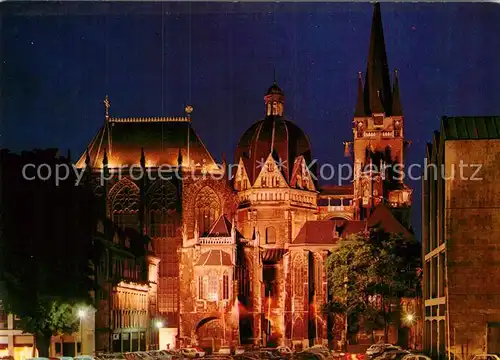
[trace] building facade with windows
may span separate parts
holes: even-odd
[[[320,186],[316,180],[311,145],[306,134],[285,116],[285,93],[275,82],[265,94],[263,118],[251,125],[240,138],[233,157],[237,169],[233,178],[228,178],[227,163],[217,164],[193,127],[192,107],[186,107],[186,117],[124,118],[111,116],[109,99],[105,100],[104,123],[76,165],[81,168],[87,166],[91,169],[95,194],[101,199],[103,215],[121,228],[151,239],[152,249],[159,260],[157,284],[157,317],[169,332],[169,340],[159,343],[180,346],[199,344],[205,347],[250,343],[262,345],[284,344],[306,346],[337,340],[342,336],[332,329],[332,320],[319,310],[328,299],[324,260],[346,235],[378,226],[411,236],[409,218],[412,190],[386,171],[384,165],[404,165],[404,119],[401,105],[397,72],[390,78],[382,26],[381,4],[375,4],[366,74],[358,76],[358,97],[352,122],[353,140],[346,143],[346,154],[352,158],[356,176],[352,184],[344,186]]]
[[[0,357],[12,356],[16,360],[24,360],[33,357],[33,351],[34,337],[29,334],[25,334],[17,324],[18,320],[15,316],[4,311],[0,305]]]
[[[498,209],[500,198],[497,183],[500,160],[500,117],[443,117],[440,132],[435,132],[432,143],[427,146],[426,170],[423,182],[423,285],[425,322],[424,331],[424,349],[434,356],[445,356],[448,352],[463,360],[480,353],[496,353],[500,351],[500,273],[498,265],[500,239],[499,234],[500,215]]]

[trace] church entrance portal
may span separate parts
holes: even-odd
[[[216,353],[224,343],[224,331],[222,321],[217,317],[208,317],[201,320],[196,328],[196,334],[198,343],[198,347],[202,348],[207,354]]]

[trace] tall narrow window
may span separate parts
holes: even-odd
[[[111,211],[113,216],[113,220],[116,225],[124,229],[127,228],[138,230],[138,210],[140,197],[139,194],[139,189],[130,179],[124,179],[114,186],[110,191],[111,207]]]
[[[207,283],[208,285],[207,278],[204,276],[200,276],[198,279],[198,298],[202,300],[205,300],[207,297]]]
[[[229,299],[229,278],[227,274],[228,273],[224,273],[223,278],[223,299],[225,300]]]
[[[199,230],[201,235],[209,231],[210,228],[220,215],[221,211],[221,206],[217,194],[210,187],[206,186],[197,194],[195,202],[195,216],[198,221]]]
[[[213,301],[214,301],[218,300],[219,296],[219,288],[218,284],[219,280],[215,275],[211,275],[208,280],[208,295],[207,299]]]

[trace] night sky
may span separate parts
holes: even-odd
[[[277,81],[286,94],[285,114],[305,131],[312,143],[313,155],[319,162],[336,164],[350,161],[343,157],[343,141],[352,139],[351,123],[356,99],[357,71],[365,71],[372,11],[372,4],[326,3],[238,3],[144,4],[118,3],[43,5],[24,2],[20,5],[1,3],[1,130],[1,147],[17,151],[26,149],[56,147],[65,152],[70,148],[75,160],[81,154],[104,121],[103,97],[109,94],[112,116],[183,116],[185,104],[193,104],[193,125],[214,157],[220,161],[222,151],[231,159],[239,137],[252,123],[264,116],[263,94],[272,83],[274,67]],[[407,163],[423,162],[425,145],[439,127],[442,115],[500,115],[500,21],[500,6],[496,4],[415,3],[411,4],[382,3],[382,12],[389,67],[399,69],[406,138],[412,142],[408,152]],[[413,215],[415,230],[420,233],[420,184],[416,181]]]

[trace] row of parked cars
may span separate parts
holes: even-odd
[[[421,354],[415,354],[401,348],[401,347],[390,344],[374,344],[369,347],[365,353],[367,360],[431,360],[429,357]]]

